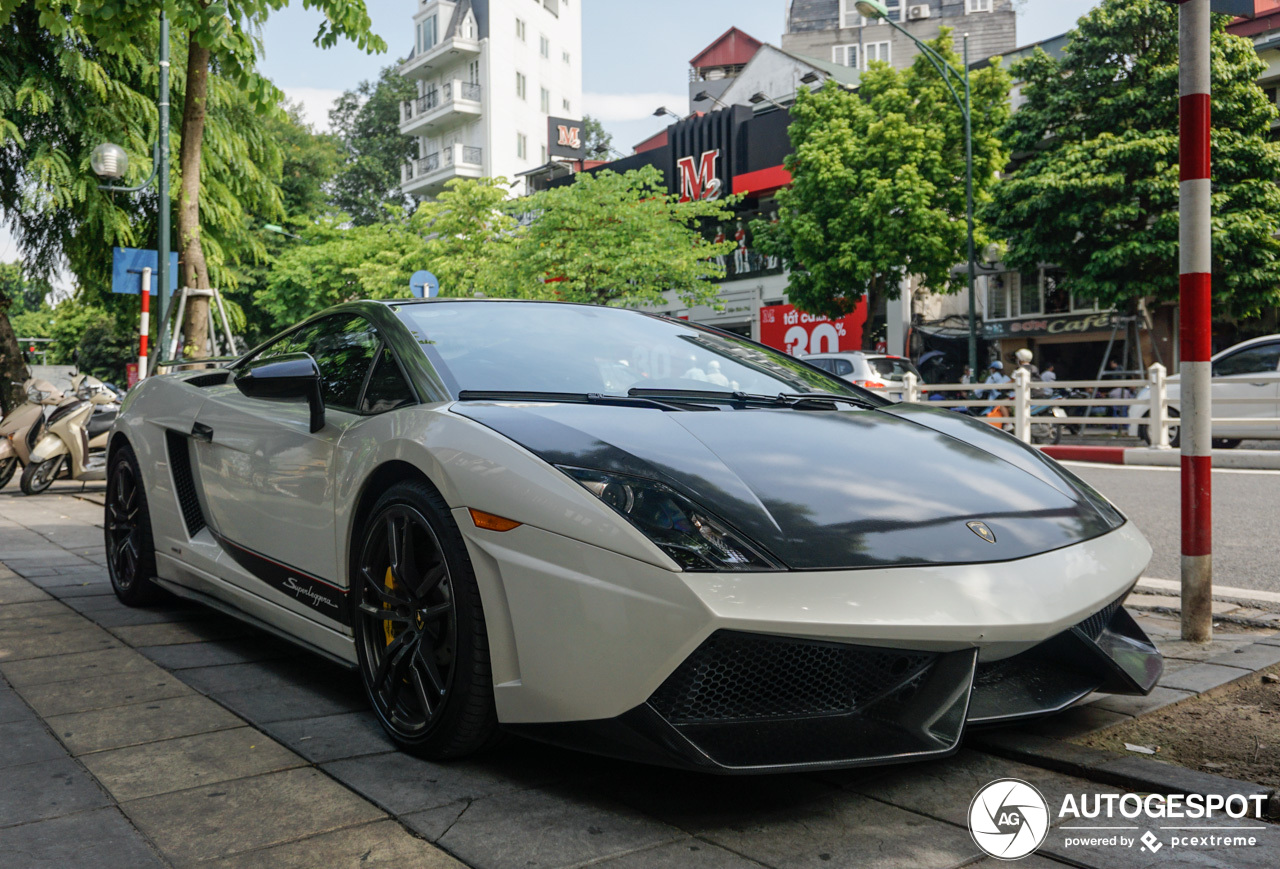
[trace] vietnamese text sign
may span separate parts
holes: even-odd
[[[809,354],[861,350],[862,346],[862,335],[867,316],[865,296],[853,313],[834,321],[826,317],[804,313],[787,304],[762,307],[760,313],[760,342],[798,357]]]

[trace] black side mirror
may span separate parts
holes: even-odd
[[[312,357],[305,353],[296,353],[271,358],[237,371],[234,382],[240,392],[249,397],[265,399],[303,399],[308,402],[310,413],[310,432],[319,431],[325,425],[325,414],[321,390],[319,367]]]

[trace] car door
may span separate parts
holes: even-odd
[[[244,364],[251,367],[288,353],[308,352],[321,372],[321,391],[325,406],[325,425],[314,433],[310,430],[308,405],[301,401],[270,400],[245,396],[233,385],[216,388],[199,411],[194,432],[200,477],[215,532],[226,553],[259,582],[268,584],[322,612],[334,608],[331,591],[340,585],[335,528],[334,480],[338,445],[344,433],[360,420],[358,404],[380,341],[371,323],[360,317],[342,313],[311,323],[275,342]],[[260,584],[247,590],[262,594]]]
[[[1280,416],[1280,341],[1273,341],[1249,346],[1223,356],[1213,363],[1213,418],[1218,419],[1275,419]],[[1249,424],[1214,423],[1213,430],[1214,436],[1239,438],[1260,437],[1274,437],[1280,434],[1280,423]]]

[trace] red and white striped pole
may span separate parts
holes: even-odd
[[[149,314],[149,303],[151,280],[151,271],[149,267],[142,270],[141,287],[141,303],[140,336],[138,370],[138,380],[146,379],[148,366]]]
[[[1211,315],[1210,0],[1184,0],[1179,9],[1180,83],[1180,323],[1182,528],[1181,591],[1181,635],[1185,641],[1209,643],[1212,634],[1211,383]]]

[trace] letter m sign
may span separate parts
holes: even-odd
[[[716,149],[704,152],[699,159],[692,156],[678,158],[677,165],[680,187],[680,202],[686,202],[692,200],[713,200],[719,198],[723,184],[717,175],[717,166],[720,150]]]

